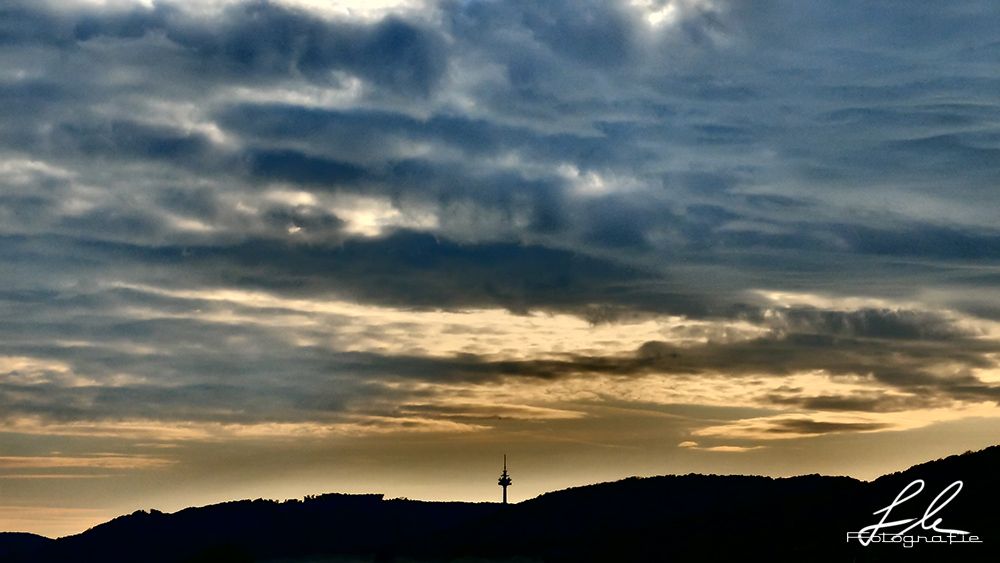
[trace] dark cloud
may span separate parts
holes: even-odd
[[[814,410],[827,411],[888,412],[904,411],[914,409],[934,407],[946,407],[953,403],[949,398],[932,395],[889,395],[885,393],[857,393],[849,395],[830,395],[802,396],[797,393],[791,394],[776,393],[768,398],[775,404],[793,406]]]
[[[516,243],[460,244],[419,233],[400,231],[386,237],[310,245],[264,240],[252,240],[228,246],[202,246],[194,245],[151,247],[120,243],[79,241],[64,249],[85,265],[116,261],[122,267],[142,270],[181,269],[186,276],[168,285],[179,288],[231,286],[279,291],[300,296],[335,295],[388,305],[459,308],[497,305],[519,311],[534,309],[568,310],[581,309],[595,303],[616,303],[648,309],[703,311],[709,306],[695,295],[674,294],[649,272],[581,254]],[[333,216],[311,215],[308,210],[273,208],[264,216],[281,228],[292,224],[307,229],[340,227],[340,221]],[[66,254],[38,248],[26,240],[8,240],[5,248],[8,260],[65,260]],[[36,252],[50,254],[42,259]]]
[[[403,94],[428,95],[441,78],[447,66],[442,38],[432,31],[395,17],[390,17],[370,25],[328,20],[264,0],[254,0],[227,6],[218,17],[200,18],[171,3],[159,2],[149,8],[139,7],[112,9],[103,12],[79,10],[47,11],[44,5],[17,2],[3,10],[6,24],[0,35],[0,41],[17,46],[39,44],[70,50],[80,50],[95,42],[149,40],[158,34],[197,63],[196,71],[220,73],[213,78],[257,79],[301,76],[319,83],[336,83],[330,71],[343,70],[357,74],[379,86]]]
[[[672,18],[656,24],[627,2],[439,2],[426,12],[404,11],[368,19],[323,15],[273,2],[253,0],[202,12],[178,2],[122,6],[7,1],[0,9],[0,295],[4,354],[64,361],[95,383],[73,389],[49,372],[44,386],[5,383],[3,412],[69,418],[138,416],[150,404],[177,420],[304,420],[338,416],[390,395],[384,380],[495,384],[514,378],[545,380],[594,376],[781,376],[819,369],[833,377],[858,376],[921,400],[885,395],[774,394],[773,404],[820,410],[890,411],[967,400],[996,401],[997,390],[973,374],[995,365],[996,341],[945,310],[995,320],[997,248],[997,80],[986,72],[996,51],[997,11],[982,1],[930,8],[907,2],[670,2]],[[412,310],[484,308],[571,313],[602,324],[667,314],[711,322],[743,322],[763,331],[758,337],[690,343],[649,342],[631,354],[605,356],[566,349],[547,359],[504,360],[475,354],[442,357],[290,345],[288,335],[266,325],[288,311],[232,308],[262,325],[198,322],[196,311],[230,313],[208,299],[167,297],[133,287],[190,291],[248,288],[306,300],[335,298]],[[757,290],[799,293],[825,304],[843,297],[875,298],[907,306],[788,306],[765,299]],[[129,374],[143,382],[114,388],[113,374]],[[302,342],[330,335],[298,327]],[[436,410],[434,417],[491,416]],[[806,433],[840,431],[814,423]]]
[[[981,354],[996,353],[996,347],[966,343],[964,353],[926,343],[890,350],[856,341],[821,338],[768,338],[736,343],[681,347],[650,341],[633,354],[608,356],[571,355],[559,360],[496,360],[471,354],[442,357],[388,355],[370,352],[338,352],[322,347],[293,347],[273,330],[190,320],[156,320],[133,321],[80,315],[84,304],[62,303],[65,321],[31,319],[10,325],[0,352],[25,354],[70,363],[75,374],[102,383],[65,387],[53,371],[48,383],[18,383],[25,375],[12,371],[0,391],[7,416],[34,415],[61,421],[153,416],[159,419],[225,422],[336,420],[355,412],[369,412],[371,401],[405,400],[411,393],[380,385],[384,382],[417,382],[488,385],[514,380],[585,379],[598,376],[631,377],[644,375],[748,378],[770,373],[771,377],[822,370],[833,376],[857,376],[896,390],[897,394],[874,392],[844,396],[804,394],[800,389],[779,388],[767,398],[772,404],[830,411],[887,412],[949,405],[957,401],[999,401],[1000,389],[969,375],[944,375],[933,372],[940,366],[982,367],[990,364]],[[386,416],[435,413],[442,418],[490,418],[511,410],[456,406],[453,410],[410,408],[389,412]],[[88,339],[89,345],[59,346],[37,344],[37,331],[64,339]],[[117,373],[128,373],[147,382],[110,385]],[[188,303],[186,312],[208,310],[212,307]],[[157,346],[158,352],[137,351]]]
[[[780,314],[770,319],[771,325],[778,329],[796,333],[830,335],[837,337],[886,339],[893,340],[918,340],[937,341],[968,338],[973,335],[957,327],[948,319],[939,315],[915,311],[883,309],[861,309],[845,312],[798,307],[781,310]]]
[[[293,151],[260,151],[249,156],[249,166],[251,174],[265,179],[290,181],[299,184],[335,185],[347,182],[353,182],[363,177],[364,173],[358,166],[319,157],[314,157]]]
[[[964,232],[958,229],[929,225],[913,226],[896,230],[881,229],[863,226],[848,226],[837,232],[857,252],[896,256],[919,256],[949,259],[984,260],[996,260],[1000,255],[1000,235],[986,229]]]
[[[63,123],[58,130],[52,133],[51,140],[61,150],[78,152],[85,156],[121,156],[155,160],[163,160],[190,165],[198,157],[211,149],[209,142],[203,136],[183,132],[164,127],[153,127],[134,122],[120,121],[77,124],[71,123]]]
[[[888,427],[890,425],[878,423],[841,423],[811,420],[807,419],[799,419],[795,420],[784,420],[776,421],[773,427],[767,429],[767,432],[781,434],[781,433],[800,434],[821,434],[843,432],[873,431]]]

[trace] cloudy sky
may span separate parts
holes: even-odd
[[[510,455],[515,501],[574,484],[661,473],[847,474],[863,478],[1000,441],[1000,41],[1000,13],[994,1],[623,0],[619,2],[424,0],[3,0],[0,13],[0,529],[63,535],[142,507],[168,510],[240,497],[287,498],[328,491],[379,492],[408,498],[495,500],[501,453]]]

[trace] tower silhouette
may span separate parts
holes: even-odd
[[[507,471],[506,460],[506,455],[504,455],[504,463],[503,470],[497,483],[503,488],[503,494],[502,501],[505,506],[507,503],[507,487],[511,485],[512,481]]]

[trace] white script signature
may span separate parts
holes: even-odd
[[[889,505],[874,512],[873,515],[882,515],[878,523],[866,526],[857,532],[848,532],[847,540],[856,539],[865,547],[873,541],[877,542],[898,543],[904,538],[908,539],[909,547],[913,541],[913,536],[905,535],[918,526],[923,530],[936,532],[939,536],[925,540],[931,543],[944,543],[943,536],[948,536],[948,543],[970,543],[981,543],[980,539],[964,530],[941,528],[942,518],[934,516],[952,501],[963,488],[963,481],[955,481],[939,493],[928,506],[920,518],[905,518],[891,521],[887,521],[893,509],[920,494],[926,486],[922,479],[918,479],[905,486]],[[887,536],[882,530],[893,529],[902,526],[906,527]],[[918,536],[918,541],[927,536]]]

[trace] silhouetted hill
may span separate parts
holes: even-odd
[[[0,532],[0,562],[26,559],[30,558],[41,550],[46,546],[55,541],[45,537],[28,533],[6,532]]]
[[[996,473],[1000,466],[1000,445],[923,464],[867,482],[850,478],[813,475],[779,479],[755,476],[686,475],[628,479],[553,492],[515,505],[384,500],[382,495],[326,495],[291,501],[247,500],[189,509],[172,514],[140,511],[105,523],[81,534],[55,540],[19,535],[0,535],[0,561],[36,561],[257,562],[280,563],[304,562],[477,561],[698,561],[754,558],[771,561],[998,561],[1000,541]],[[983,544],[928,545],[848,544],[845,533],[879,521],[873,512],[888,505],[914,479],[923,479],[927,485],[921,494],[893,509],[889,520],[921,517],[936,495],[959,479],[964,489],[928,523],[942,517],[941,527],[967,530],[983,539]]]

